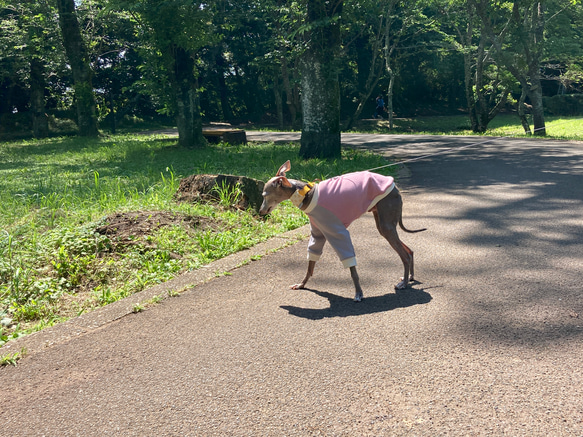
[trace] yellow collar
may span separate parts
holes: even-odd
[[[300,207],[305,197],[309,191],[313,188],[315,184],[313,183],[308,183],[301,189],[296,190],[293,194],[290,199],[292,202],[296,207]]]
[[[314,183],[311,183],[311,182],[306,185],[300,190],[298,190],[298,191],[300,195],[305,197],[306,194],[314,187]]]

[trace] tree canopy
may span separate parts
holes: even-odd
[[[95,134],[97,127],[111,130],[132,120],[173,117],[180,131],[180,143],[187,148],[205,146],[200,127],[207,122],[255,122],[302,129],[307,141],[318,142],[337,137],[342,126],[349,129],[356,119],[372,117],[378,93],[386,97],[390,118],[429,114],[467,113],[474,131],[482,133],[500,110],[515,111],[530,131],[525,113],[532,113],[535,133],[544,134],[544,97],[583,93],[583,8],[580,0],[521,0],[494,2],[483,0],[430,0],[410,2],[399,0],[359,0],[354,2],[307,0],[213,0],[209,2],[178,0],[0,0],[0,136],[20,131],[40,136],[71,130],[84,134]],[[324,126],[324,138],[315,126]]]

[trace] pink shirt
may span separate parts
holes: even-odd
[[[380,200],[390,193],[395,186],[393,178],[365,171],[346,174],[326,180],[318,184],[316,194],[305,212],[309,215],[311,210],[317,205],[325,208],[333,213],[341,220],[343,224],[347,227],[355,220],[365,213],[371,210],[376,204]]]

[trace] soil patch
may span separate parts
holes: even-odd
[[[156,249],[154,240],[149,237],[154,235],[156,231],[165,226],[179,226],[192,235],[200,231],[211,230],[216,232],[224,228],[222,221],[211,218],[168,211],[154,211],[136,211],[115,213],[105,218],[100,226],[95,229],[97,233],[108,237],[106,245],[99,253],[98,258],[104,258],[116,262],[127,250],[134,250],[139,247],[138,251]],[[79,283],[75,285],[74,293],[63,293],[58,302],[60,316],[67,317],[73,317],[81,311],[90,310],[103,304],[98,302],[99,288],[104,285],[103,274],[98,272],[107,267],[108,263],[103,264],[98,262],[88,267],[92,272],[83,277]],[[167,255],[174,259],[180,259],[181,255],[171,252]],[[107,286],[102,289],[107,291]]]
[[[143,243],[146,237],[151,235],[161,227],[177,225],[193,230],[204,230],[209,228],[215,230],[221,226],[218,220],[200,216],[194,216],[175,212],[163,211],[135,211],[133,212],[116,213],[109,216],[105,219],[105,224],[96,228],[96,232],[102,235],[107,235],[114,242],[130,244],[139,241]]]

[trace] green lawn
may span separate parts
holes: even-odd
[[[360,120],[355,127],[353,131],[375,133],[415,134],[450,135],[475,135],[470,128],[469,117],[461,115],[455,116],[440,116],[405,118],[395,118],[394,123],[394,129],[390,131],[387,120]],[[583,141],[583,117],[546,117],[545,121],[548,138],[575,140]],[[524,131],[517,116],[510,114],[499,114],[489,125],[489,130],[482,135],[489,136],[525,136]]]

